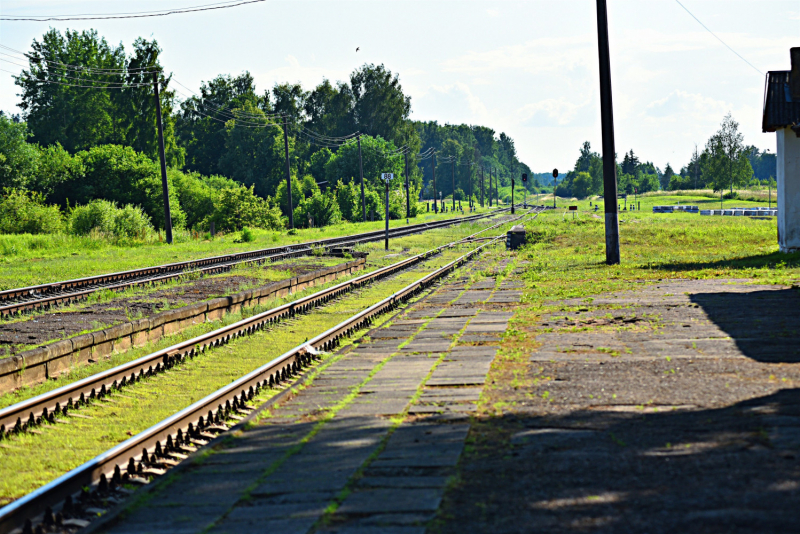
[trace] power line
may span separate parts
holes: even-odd
[[[736,51],[712,31],[682,4],[679,0],[674,0],[691,16],[707,31],[732,52],[746,63],[764,77],[764,73],[756,67]]]
[[[20,60],[26,59],[33,63],[38,63],[42,61],[51,65],[55,65],[63,67],[67,69],[78,70],[96,71],[97,73],[120,74],[136,73],[139,74],[151,74],[154,72],[161,72],[161,69],[157,69],[152,66],[137,68],[106,69],[102,68],[68,64],[44,59],[33,58],[29,54],[9,47],[4,45],[0,44],[0,48],[13,52],[19,56],[23,56],[23,58],[17,58],[13,55],[0,52],[0,54]]]
[[[267,0],[239,0],[232,2],[209,4],[185,8],[179,8],[157,11],[108,14],[64,15],[22,16],[10,16],[0,17],[1,21],[34,21],[38,22],[51,21],[72,21],[91,20],[145,18],[167,16],[177,14],[226,9],[245,5],[265,2]]]

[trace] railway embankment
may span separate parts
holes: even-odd
[[[364,268],[366,259],[360,258],[336,265],[317,269],[299,275],[221,297],[204,300],[137,319],[118,323],[92,332],[84,333],[53,342],[0,359],[0,394],[11,392],[21,387],[38,384],[64,373],[77,366],[88,364],[109,356],[180,332],[197,324],[218,320],[232,313],[301,291],[346,276]]]

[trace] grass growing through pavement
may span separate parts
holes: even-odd
[[[178,240],[172,245],[167,245],[163,242],[117,245],[103,239],[64,235],[0,235],[0,290],[26,286],[194,259],[236,252],[255,250],[383,229],[385,223],[381,220],[367,223],[343,223],[315,229],[298,229],[293,236],[286,231],[278,232],[253,230],[256,240],[250,243],[235,243],[238,233],[217,237],[213,240],[197,239]],[[423,211],[418,217],[410,219],[408,223],[413,224],[453,218],[453,212],[435,215]],[[389,221],[392,228],[406,226],[406,219]],[[489,212],[487,207],[477,212]]]
[[[284,322],[269,330],[236,340],[230,344],[211,351],[169,372],[150,378],[110,397],[108,402],[98,402],[79,411],[80,417],[69,417],[67,423],[40,426],[38,434],[26,433],[2,442],[0,460],[0,504],[19,497],[183,408],[257,367],[380,300],[393,292],[462,254],[463,250],[451,249],[415,268],[367,287],[326,306]]]
[[[389,265],[409,256],[415,255],[471,234],[485,227],[485,223],[466,224],[391,240],[389,251],[384,251],[382,243],[371,243],[359,245],[359,249],[369,254],[365,268],[349,277],[342,277],[327,284],[319,285],[257,307],[245,308],[241,314],[229,314],[221,321],[202,323],[182,332],[163,338],[157,342],[119,354],[113,354],[108,358],[93,364],[76,368],[56,379],[34,386],[24,387],[12,393],[0,395],[0,408],[7,406],[46,392],[158,350],[213,330],[300,297],[364,274],[375,269]]]
[[[666,279],[738,279],[747,283],[796,285],[800,279],[800,253],[782,254],[778,252],[776,221],[727,216],[706,216],[685,213],[652,214],[652,205],[715,203],[711,198],[653,196],[641,198],[642,211],[620,213],[621,265],[605,265],[604,220],[589,210],[588,201],[571,203],[581,208],[575,220],[563,208],[539,217],[528,229],[531,243],[516,255],[515,264],[519,273],[508,275],[524,282],[523,299],[503,339],[501,350],[493,366],[479,408],[483,416],[499,415],[510,408],[497,409],[498,400],[510,396],[510,388],[530,391],[553,378],[538,374],[529,365],[528,356],[537,345],[535,337],[546,330],[537,323],[547,313],[579,311],[580,306],[562,304],[563,299],[584,299],[588,303],[593,296],[603,293],[630,290]],[[726,206],[747,205],[752,203],[725,200]]]

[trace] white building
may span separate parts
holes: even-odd
[[[769,71],[767,76],[762,127],[763,132],[776,132],[777,148],[778,240],[781,252],[791,252],[800,251],[800,47],[790,49],[791,71]]]

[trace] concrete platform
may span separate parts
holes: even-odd
[[[466,278],[452,278],[387,324],[368,333],[368,341],[347,348],[334,358],[309,385],[271,410],[271,414],[169,481],[148,501],[107,528],[104,532],[191,532],[234,533],[251,532],[304,533],[308,532],[405,534],[422,533],[439,508],[449,479],[455,472],[470,427],[468,414],[474,410],[498,347],[496,343],[513,313],[498,310],[497,303],[519,302],[518,286],[499,288],[493,279],[481,279],[479,289],[469,288]],[[473,332],[489,332],[495,345],[470,345],[460,338]]]

